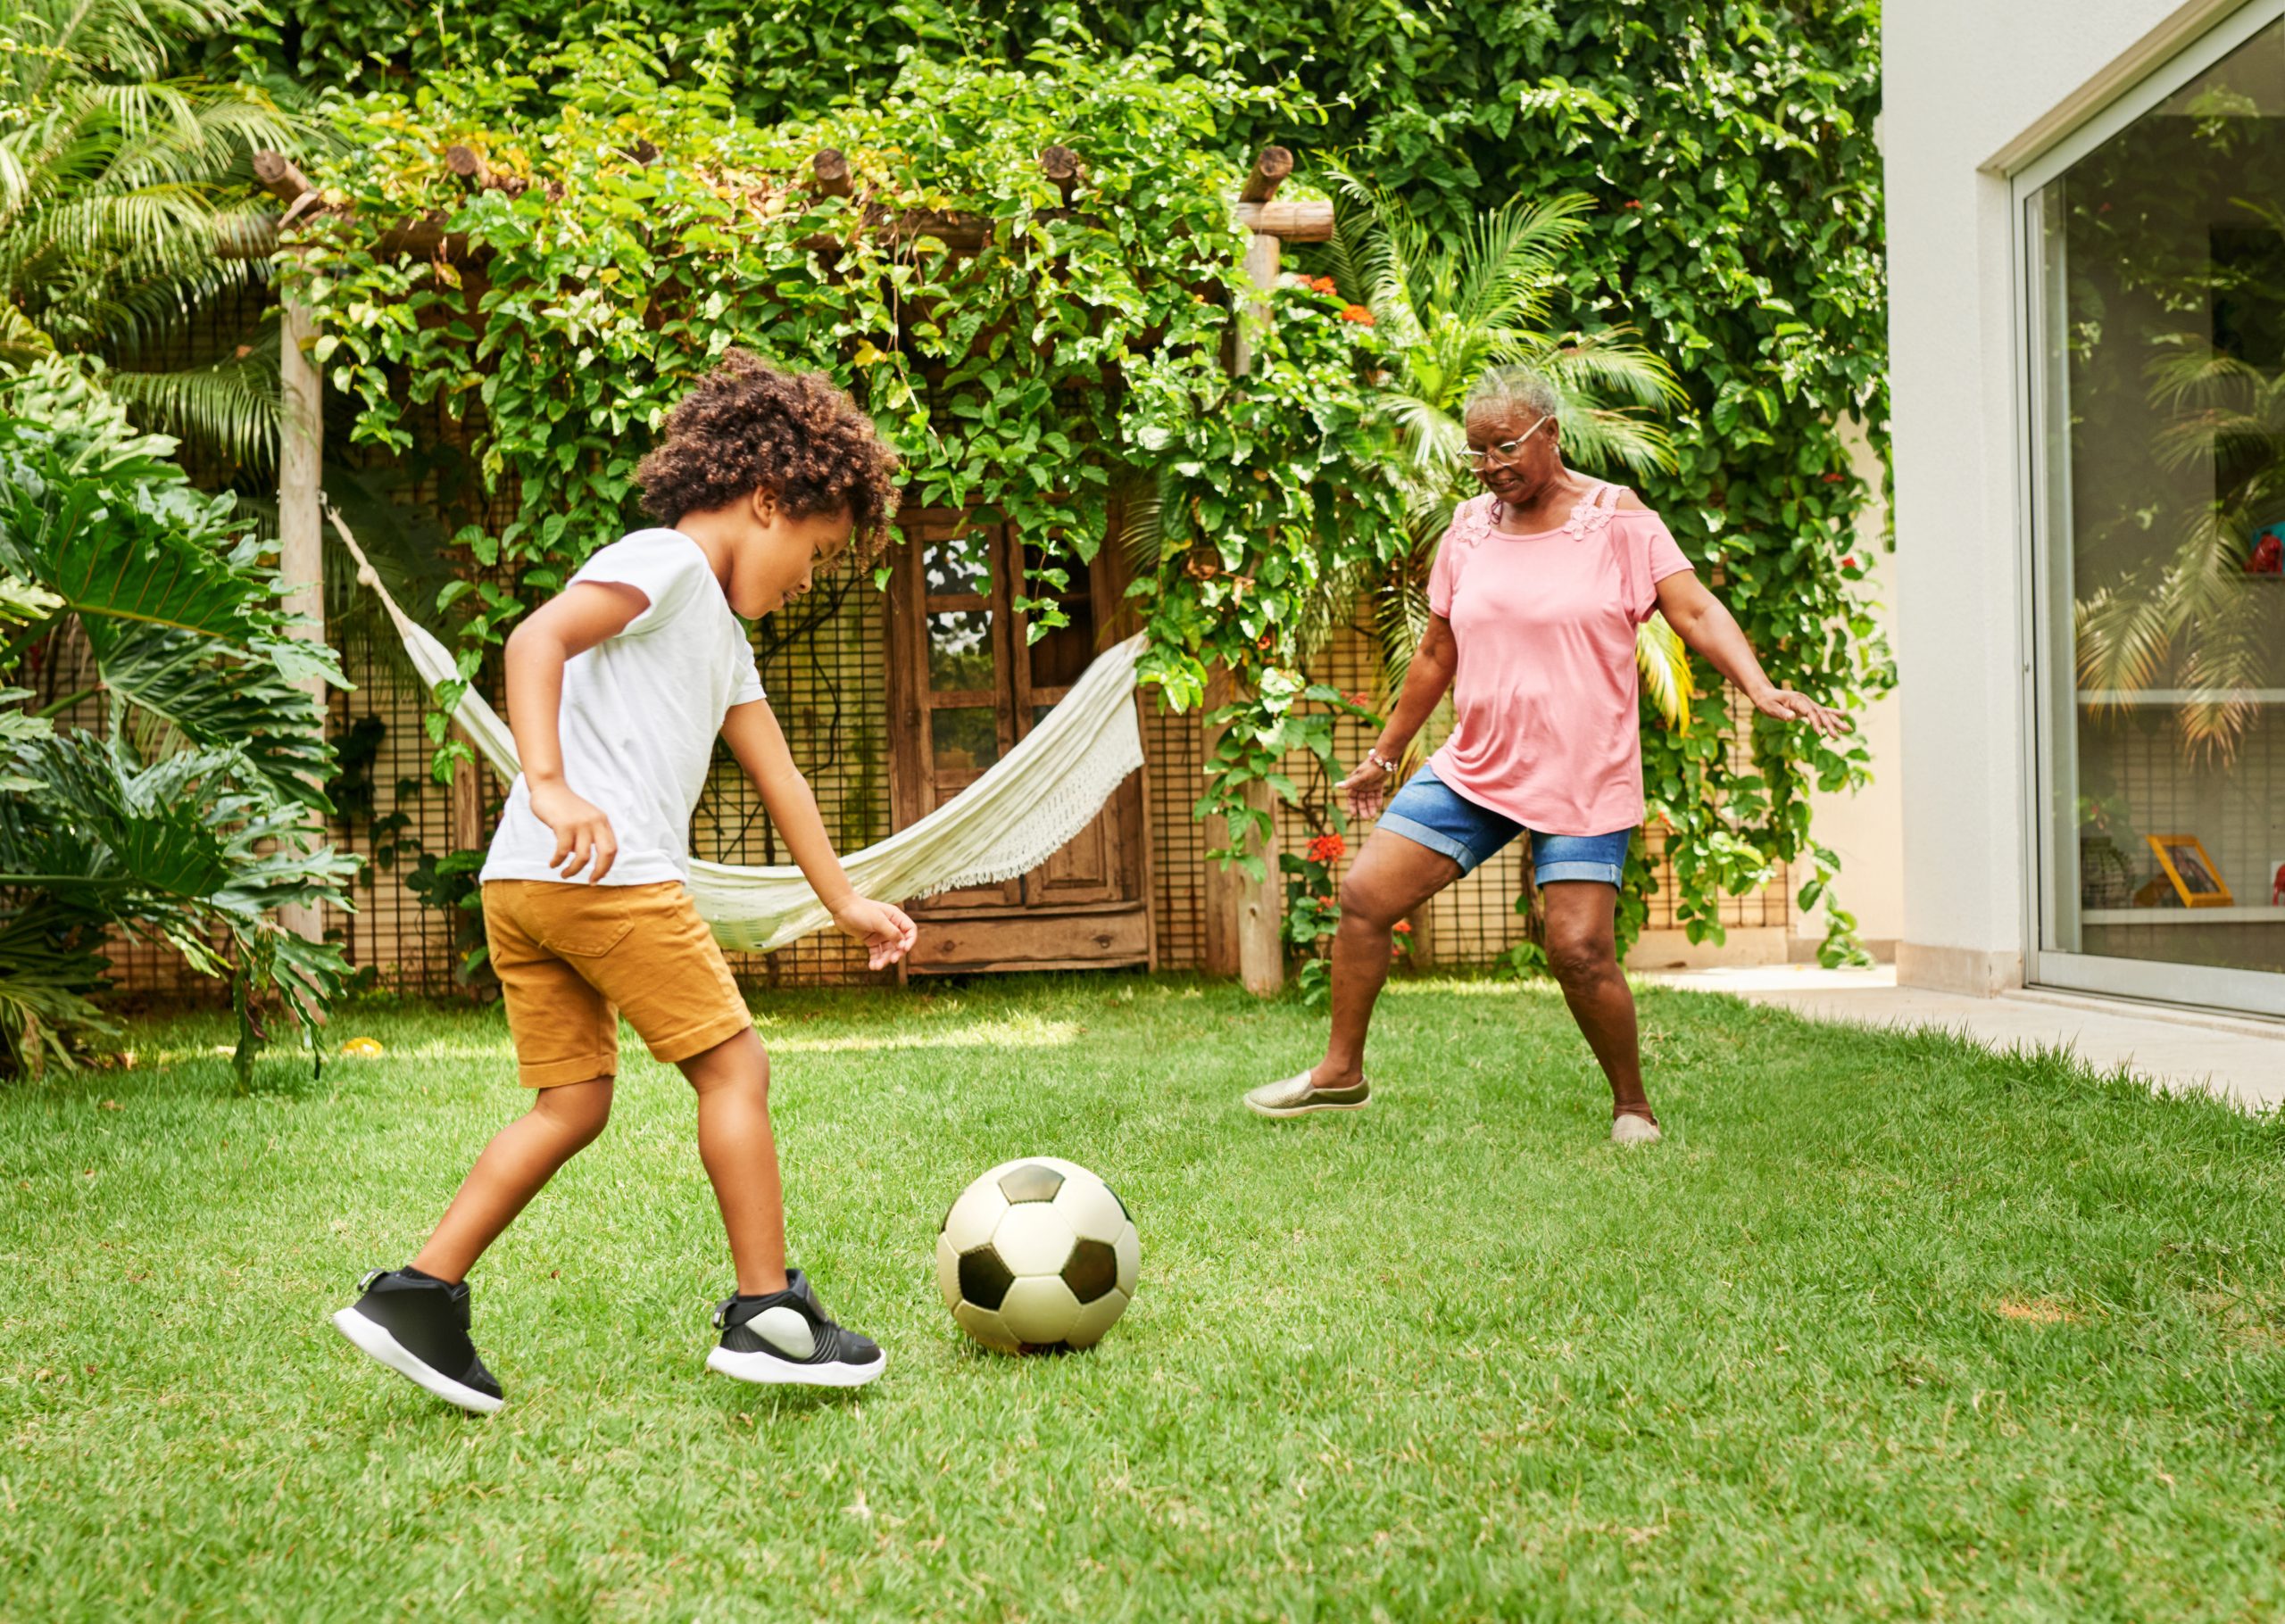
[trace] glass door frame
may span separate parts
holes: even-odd
[[[2032,986],[2285,1017],[2285,974],[2070,952],[2047,948],[2078,910],[2077,853],[2057,840],[2052,797],[2065,752],[2076,751],[2077,687],[2073,662],[2064,660],[2057,684],[2057,547],[2070,543],[2069,493],[2049,442],[2058,427],[2047,418],[2051,394],[2041,374],[2043,320],[2065,268],[2049,262],[2040,216],[2046,186],[2217,62],[2285,17],[2285,0],[2248,0],[2060,140],[2009,174],[2014,253],[2015,373],[2020,626],[2021,713],[2025,895],[2024,981]],[[2058,492],[2042,500],[2050,479]]]

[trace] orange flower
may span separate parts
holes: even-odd
[[[1369,327],[1375,326],[1375,319],[1371,311],[1362,305],[1349,304],[1340,313],[1340,319]]]
[[[1334,279],[1328,277],[1319,277],[1309,282],[1308,286],[1317,292],[1325,294],[1334,294],[1337,293],[1337,288]]]
[[[1392,927],[1393,932],[1400,935],[1410,935],[1413,932],[1413,926],[1409,921],[1400,920]]]
[[[1313,863],[1328,864],[1338,861],[1345,855],[1346,849],[1344,838],[1340,834],[1335,833],[1317,836],[1309,842],[1308,849],[1308,859]]]

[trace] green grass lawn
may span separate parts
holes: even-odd
[[[345,1011],[330,1037],[377,1036],[386,1057],[308,1065],[273,1055],[250,1096],[235,1095],[219,1020],[141,1023],[132,1068],[0,1089],[0,1617],[1443,1619],[1754,1617],[2274,1618],[2284,1612],[2285,1133],[2204,1100],[2163,1099],[2048,1057],[1994,1057],[1949,1039],[1822,1028],[1712,998],[1646,991],[1646,1050],[1668,1141],[1649,1151],[1608,1146],[1608,1094],[1553,994],[1490,982],[1400,982],[1384,1004],[1371,1112],[1275,1125],[1250,1118],[1236,1095],[1309,1056],[1319,1019],[1217,987],[1106,978],[766,999],[794,1250],[839,1315],[889,1348],[887,1375],[859,1397],[780,1397],[701,1371],[727,1264],[678,1076],[631,1057],[611,1129],[543,1195],[475,1275],[478,1341],[510,1396],[495,1418],[462,1416],[361,1359],[325,1322],[365,1268],[404,1261],[491,1131],[524,1104],[497,1012],[373,1005]],[[930,1247],[944,1206],[985,1165],[1026,1152],[1068,1156],[1109,1178],[1142,1228],[1142,1286],[1125,1321],[1091,1354],[1017,1362],[967,1346],[935,1293]]]

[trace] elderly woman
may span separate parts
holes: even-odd
[[[1662,1137],[1641,1080],[1635,1007],[1616,956],[1615,907],[1631,839],[1645,815],[1640,753],[1635,628],[1655,610],[1766,715],[1839,734],[1846,724],[1824,706],[1769,681],[1735,620],[1698,580],[1658,517],[1627,491],[1573,472],[1562,461],[1558,395],[1542,377],[1520,369],[1497,369],[1479,385],[1466,408],[1467,458],[1486,491],[1460,505],[1440,546],[1428,585],[1432,617],[1392,716],[1364,763],[1340,785],[1359,817],[1377,811],[1405,749],[1450,689],[1458,722],[1447,742],[1393,797],[1343,884],[1333,963],[1331,1040],[1315,1067],[1247,1094],[1249,1107],[1271,1118],[1365,1106],[1371,1096],[1362,1061],[1373,1007],[1388,972],[1396,923],[1526,831],[1544,910],[1546,954],[1567,1005],[1613,1088],[1615,1141],[1647,1144]]]

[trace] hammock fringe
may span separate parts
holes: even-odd
[[[1037,867],[1082,831],[1143,759],[1134,703],[1135,666],[1145,641],[1139,634],[1099,654],[1062,700],[1010,752],[944,806],[876,845],[843,856],[843,866],[860,894],[905,901],[1016,878]],[[798,867],[735,866],[694,860],[688,883],[701,915],[726,949],[769,952],[831,923]],[[451,651],[395,602],[340,516],[327,514],[358,568],[358,580],[378,594],[422,682],[431,692],[461,678]],[[505,783],[518,771],[512,733],[478,693],[464,688],[452,717]]]

